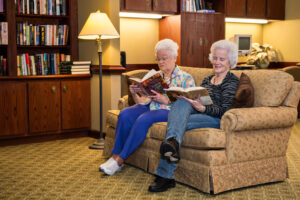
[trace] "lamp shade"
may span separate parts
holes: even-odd
[[[91,40],[102,39],[108,39],[119,38],[119,35],[108,17],[105,13],[100,13],[102,12],[98,11],[90,14],[81,31],[78,37],[80,39],[87,39]]]

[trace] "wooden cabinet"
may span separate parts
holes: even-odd
[[[56,76],[44,78],[42,77],[28,77],[21,79],[17,77],[0,78],[0,138],[40,135],[51,134],[63,134],[67,132],[87,132],[90,130],[91,118],[91,108],[90,75],[68,75],[64,76]]]
[[[63,110],[62,111],[62,129],[65,130],[69,129],[88,128],[90,127],[90,117],[91,111],[90,113],[91,108],[90,99],[91,94],[90,93],[90,80],[62,80],[61,82],[62,106]]]
[[[26,83],[22,81],[0,81],[0,136],[14,136],[19,135],[23,136],[27,134],[27,128],[28,130],[27,121],[28,123],[27,112]]]
[[[213,4],[213,8],[218,12],[224,12],[226,17],[249,18],[271,19],[275,19],[282,20],[285,18],[285,0],[210,0]]]
[[[266,0],[226,0],[226,11],[225,9],[226,16],[231,17],[240,17],[259,18],[265,18],[266,2]]]
[[[179,55],[177,60],[177,64],[184,66],[203,67],[211,67],[208,57],[210,50],[211,44],[216,41],[225,38],[225,31],[224,14],[220,13],[196,13],[184,12],[179,16],[172,16],[166,17],[160,21],[159,26],[159,40],[163,39],[168,38],[172,39],[179,44]]]
[[[267,0],[267,5],[266,18],[270,19],[274,19],[283,20],[285,19],[285,0]]]
[[[120,0],[120,7],[121,11],[143,12],[163,13],[174,14],[178,12],[178,5],[177,0]]]
[[[32,133],[41,133],[54,132],[59,130],[60,126],[60,80],[34,80],[32,81],[28,81],[29,113],[29,131],[32,135]]]

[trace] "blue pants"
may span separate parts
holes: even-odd
[[[181,147],[183,137],[186,130],[189,130],[199,128],[220,128],[220,119],[201,113],[197,111],[193,108],[189,102],[184,99],[178,99],[172,106],[168,116],[167,132],[166,133],[165,139],[172,138],[170,137],[175,137]],[[173,163],[169,163],[164,159],[160,159],[158,168],[156,170],[156,174],[159,176],[170,179],[174,179],[174,172],[177,168],[177,164]]]
[[[144,105],[136,104],[136,105],[123,109],[118,116],[118,120],[116,128],[116,135],[114,147],[112,151],[113,154],[119,154],[122,159],[127,159],[142,143],[145,139],[148,131],[152,124],[158,122],[166,122],[168,118],[168,110],[161,109],[159,110],[150,110],[149,105]]]

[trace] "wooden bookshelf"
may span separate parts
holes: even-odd
[[[77,7],[77,0],[66,0],[66,8],[67,12],[66,15],[56,15],[34,14],[24,14],[16,12],[16,8],[15,1],[5,0],[6,12],[0,14],[0,18],[6,18],[8,23],[8,34],[9,32],[7,51],[7,65],[8,63],[7,74],[9,76],[17,76],[17,63],[16,58],[18,54],[27,53],[31,54],[40,53],[62,53],[67,54],[71,56],[71,60],[78,60],[78,40],[77,36],[78,32],[77,18],[78,14]],[[44,25],[42,24],[63,25],[68,25],[69,28],[68,33],[68,45],[48,46],[19,45],[17,45],[16,37],[17,35],[16,24],[21,23],[26,22],[29,24],[37,24]]]
[[[45,53],[62,53],[70,56],[72,61],[78,60],[78,26],[77,21],[78,13],[77,0],[66,0],[66,15],[25,14],[17,13],[14,0],[5,0],[5,12],[0,13],[0,21],[8,21],[8,45],[0,45],[1,55],[5,54],[7,61],[7,76],[0,76],[0,102],[0,140],[12,139],[51,135],[60,135],[73,133],[88,134],[90,130],[90,117],[91,113],[90,92],[90,81],[91,75],[40,75],[18,76],[17,69],[17,55],[27,53],[30,55]],[[42,25],[46,24],[55,25],[68,25],[69,30],[68,35],[68,42],[64,45],[17,45],[17,24],[24,22],[31,24]]]

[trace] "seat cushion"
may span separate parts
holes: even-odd
[[[224,149],[226,145],[226,141],[225,132],[219,129],[209,128],[202,128],[200,129],[195,129],[187,131],[186,132],[183,138],[183,142],[182,147],[184,147],[196,149]],[[166,127],[167,123],[165,122],[159,122],[161,123],[157,123],[153,124],[149,131],[150,131],[149,136],[150,137],[163,141],[165,137],[166,131]]]

